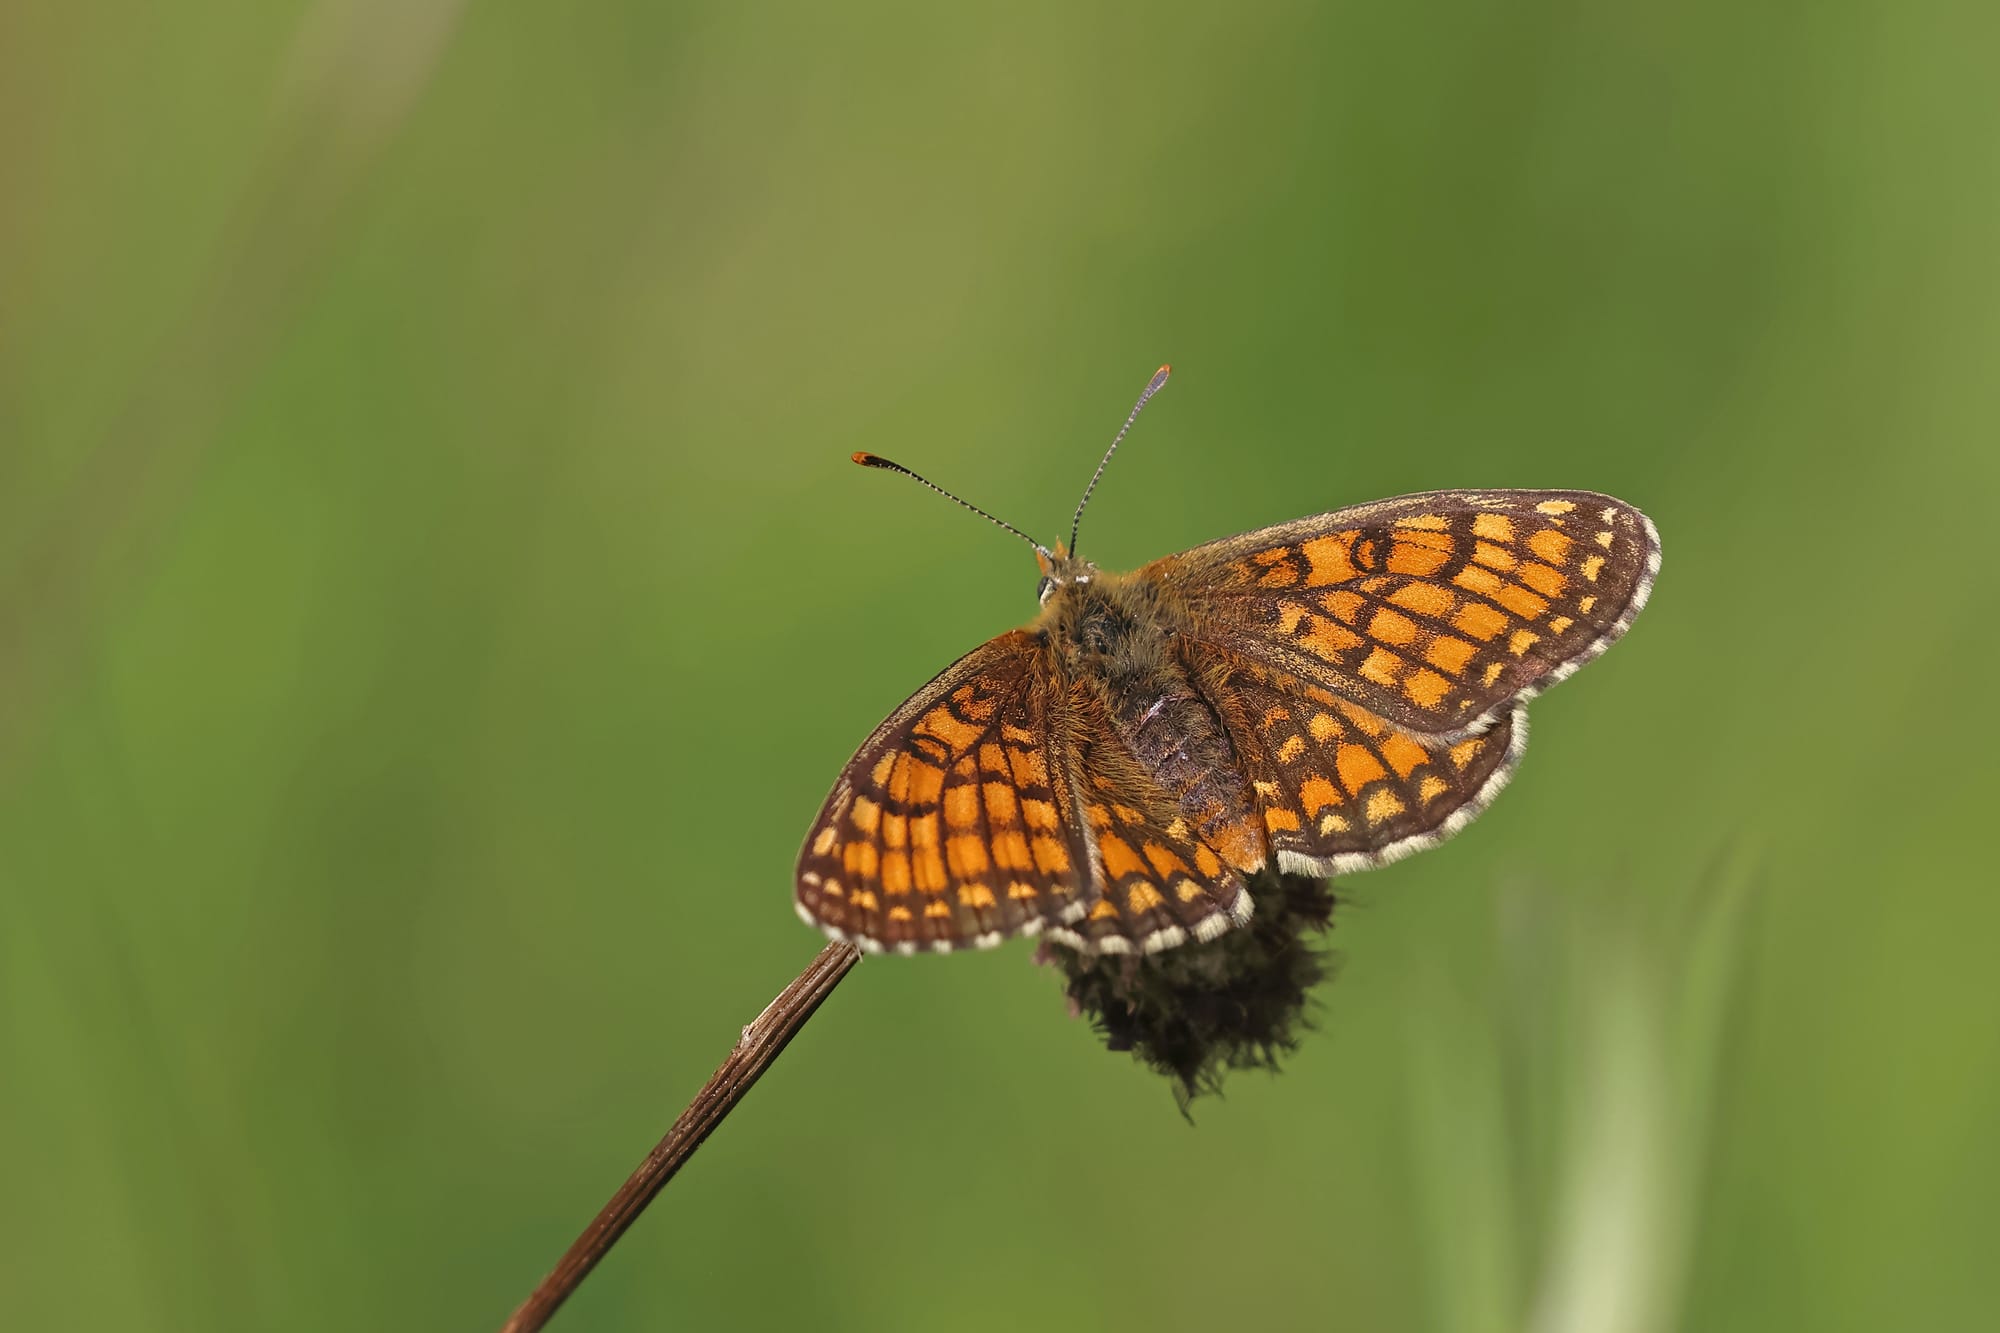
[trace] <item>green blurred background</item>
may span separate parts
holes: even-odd
[[[796,842],[842,761],[879,718],[956,653],[1032,614],[1034,568],[1013,540],[846,456],[865,447],[912,464],[1048,540],[1152,367],[1178,370],[1098,493],[1086,541],[1112,567],[1314,510],[1435,486],[1597,487],[1642,504],[1665,533],[1664,577],[1631,638],[1537,708],[1527,764],[1495,810],[1448,847],[1354,881],[1316,1031],[1281,1076],[1243,1075],[1185,1124],[1164,1084],[1097,1045],[1023,946],[950,959],[868,961],[559,1318],[559,1328],[1721,1330],[1990,1328],[2000,1191],[1995,879],[1979,822],[1993,806],[2000,299],[1997,11],[1968,4],[1589,4],[848,6],[371,0],[152,6],[13,0],[0,13],[0,1277],[13,1327],[89,1329],[474,1328],[500,1322],[817,944],[788,903]]]

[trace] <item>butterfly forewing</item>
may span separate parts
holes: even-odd
[[[1642,608],[1660,559],[1657,532],[1641,512],[1606,495],[1572,491],[1454,491],[1407,496],[1244,534],[1158,561],[1141,570],[1187,600],[1195,637],[1326,689],[1410,732],[1433,737],[1463,737],[1492,725],[1508,702],[1528,699],[1610,646]]]
[[[1051,733],[1061,724],[1041,636],[1016,630],[987,643],[943,672],[886,721],[849,762],[809,834],[798,867],[797,902],[801,916],[830,933],[868,947],[910,952],[990,946],[1007,937],[1082,914],[1090,884],[1088,849],[1074,817],[1075,795]]]

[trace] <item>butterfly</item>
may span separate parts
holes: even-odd
[[[904,473],[1031,543],[1038,559],[1040,615],[955,661],[883,722],[848,762],[809,831],[796,868],[796,907],[806,921],[867,951],[947,952],[1040,933],[1085,953],[1146,953],[1215,938],[1250,919],[1249,877],[1266,868],[1325,877],[1383,864],[1434,846],[1472,821],[1504,786],[1526,747],[1528,701],[1606,650],[1643,609],[1661,562],[1658,530],[1638,508],[1600,493],[1562,490],[1444,490],[1382,500],[1225,538],[1118,574],[1075,555],[1083,508],[1140,411],[1168,380],[1163,366],[1146,387],[1078,502],[1069,544],[1049,548],[898,464],[864,453],[855,462]]]

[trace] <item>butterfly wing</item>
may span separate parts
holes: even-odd
[[[1141,571],[1187,601],[1195,638],[1350,701],[1399,728],[1443,740],[1473,735],[1512,716],[1510,704],[1525,701],[1594,658],[1625,632],[1647,599],[1661,557],[1657,530],[1639,509],[1592,491],[1437,491],[1377,502],[1225,539],[1153,563]]]
[[[962,946],[989,947],[1012,935],[1034,932],[1050,921],[1073,920],[1088,908],[1091,858],[1067,765],[1055,759],[1065,702],[1050,689],[1046,642],[1040,634],[1017,630],[990,641],[942,672],[883,723],[848,763],[809,832],[797,866],[796,903],[801,916],[830,935],[872,950],[945,952]]]
[[[1280,871],[1319,875],[1342,874],[1386,863],[1433,846],[1462,829],[1487,806],[1509,778],[1527,743],[1527,709],[1519,702],[1505,706],[1492,725],[1477,735],[1446,741],[1412,735],[1319,686],[1274,671],[1225,650],[1190,644],[1186,650],[1190,670],[1227,728],[1270,849]]]

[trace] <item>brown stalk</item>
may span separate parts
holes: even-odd
[[[861,956],[852,944],[832,942],[746,1027],[734,1049],[663,1138],[503,1326],[502,1333],[532,1333],[543,1326],[713,1130],[738,1103]]]

